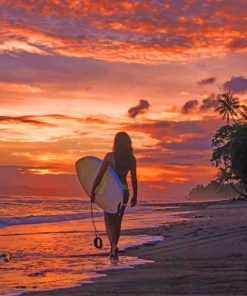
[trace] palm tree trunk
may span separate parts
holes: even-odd
[[[247,198],[247,194],[245,194],[242,193],[242,190],[240,191],[231,183],[228,181],[227,181],[231,188],[232,188],[241,196],[245,196],[243,197]],[[245,192],[247,193],[246,188],[247,190],[247,184],[246,183],[244,184]]]
[[[231,116],[234,123],[235,125],[236,123],[236,121],[233,115],[232,111],[230,111]]]

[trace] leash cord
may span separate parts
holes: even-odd
[[[91,218],[94,229],[95,234],[96,238],[98,236],[98,232],[96,228],[94,216],[93,211],[93,204],[91,201]]]
[[[93,212],[93,204],[91,201],[91,219],[94,229],[95,234],[94,245],[97,249],[102,249],[102,247],[105,252],[108,259],[108,256],[107,251],[104,245],[102,240],[98,234],[97,228],[96,227],[95,218]]]

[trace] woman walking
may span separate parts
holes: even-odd
[[[131,180],[133,192],[133,195],[130,202],[131,207],[135,206],[137,202],[137,188],[136,165],[136,159],[134,155],[133,156],[132,142],[129,136],[126,132],[118,132],[115,136],[114,140],[113,151],[106,154],[98,174],[93,184],[91,195],[92,202],[94,201],[95,195],[95,191],[96,187],[100,184],[102,178],[108,166],[114,168],[122,184],[124,191],[124,198],[123,205],[118,214],[111,214],[104,212],[104,219],[105,223],[106,231],[111,247],[110,255],[110,259],[118,260],[118,244],[120,236],[121,230],[121,224],[124,212],[129,199],[129,190],[127,180],[127,176],[130,171],[131,175]]]

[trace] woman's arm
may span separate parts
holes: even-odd
[[[137,185],[136,168],[136,159],[133,155],[133,163],[130,171],[131,173],[131,180],[133,191],[133,195],[130,203],[131,207],[134,207],[136,205],[137,201],[137,191],[138,185]]]
[[[99,171],[98,174],[95,179],[92,187],[91,194],[91,201],[94,202],[95,196],[95,190],[100,183],[107,168],[109,164],[109,154],[106,154],[106,155],[102,163]]]

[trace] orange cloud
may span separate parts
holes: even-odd
[[[230,0],[226,0],[219,2],[207,1],[207,6],[201,1],[184,1],[179,6],[176,1],[161,5],[157,0],[151,3],[147,0],[140,2],[125,1],[115,2],[108,0],[99,3],[91,0],[65,2],[52,0],[42,1],[37,6],[37,2],[27,2],[23,0],[13,2],[2,1],[2,10],[6,12],[3,16],[2,23],[2,41],[0,47],[0,51],[16,53],[22,51],[33,52],[46,55],[55,54],[78,57],[92,57],[100,60],[146,63],[157,63],[162,61],[181,60],[202,56],[219,56],[227,52],[243,51],[246,45],[238,41],[246,39],[246,29],[241,17],[246,9],[246,3],[240,1],[232,10],[228,8],[233,6]]]

